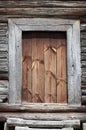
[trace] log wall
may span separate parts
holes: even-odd
[[[70,2],[64,1],[50,1],[52,0],[47,1],[43,0],[42,2],[38,0],[28,1],[25,2],[21,0],[22,1],[15,1],[11,0],[13,1],[0,1],[0,102],[7,102],[8,96],[8,78],[9,80],[8,73],[8,22],[8,18],[21,18],[38,17],[58,18],[73,19],[80,19],[81,23],[81,59],[82,75],[81,80],[82,78],[82,83],[81,87],[82,93],[82,104],[85,105],[86,105],[86,1],[68,1]]]

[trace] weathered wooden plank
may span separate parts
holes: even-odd
[[[86,23],[82,24],[81,23],[80,30],[81,31],[86,31]]]
[[[82,104],[86,105],[86,95],[83,96],[82,94]]]
[[[35,0],[31,1],[31,0],[24,2],[23,0],[19,1],[10,0],[12,1],[8,0],[7,2],[6,0],[2,1],[0,0],[0,7],[6,8],[6,7],[10,8],[11,7],[12,8],[19,7],[17,8],[21,7],[25,7],[23,8],[30,7],[64,7],[66,8],[71,7],[72,8],[77,7],[75,8],[80,7],[81,8],[82,7],[86,7],[85,2],[86,4],[86,1],[58,1],[54,0],[54,1],[49,0],[45,1],[47,0],[42,0],[40,3],[40,0],[36,0],[35,2]]]
[[[80,120],[81,122],[86,121],[86,113],[83,112],[83,113],[78,112],[80,113],[73,113],[75,112],[69,113],[71,112],[67,113],[63,112],[65,113],[45,113],[47,114],[43,113],[32,113],[26,112],[28,113],[23,112],[23,113],[19,111],[17,112],[0,112],[0,121],[2,118],[5,122],[8,118],[21,118],[22,120],[22,118],[26,120],[40,120],[51,121],[55,121],[70,120]]]
[[[51,49],[55,47],[52,47],[56,45],[52,45],[51,40],[47,37],[44,42],[44,48],[45,52],[44,50],[44,56],[45,70],[45,102],[49,102],[47,103],[52,102],[56,102],[56,53]]]
[[[40,128],[35,128],[23,127],[16,126],[15,129],[16,130],[40,130]],[[68,127],[70,128],[66,128],[58,129],[60,128],[56,129],[51,129],[54,130],[73,130],[73,128],[72,128]],[[47,129],[49,128],[47,128],[46,130],[48,130],[51,128]],[[45,130],[45,129],[42,128],[43,129],[42,130],[43,130]]]
[[[4,130],[9,130],[7,123],[6,121],[4,124]]]
[[[82,89],[82,95],[86,96],[86,89]]]
[[[40,33],[38,33],[38,35],[36,31],[37,37],[37,39],[36,43],[38,44],[37,47],[37,51],[38,55],[37,53],[38,57],[37,55],[39,61],[38,62],[38,83],[39,81],[38,85],[39,95],[38,94],[39,102],[42,102],[43,104],[44,100],[44,94],[45,96],[44,91],[45,81],[45,77],[43,76],[45,76],[44,72],[45,74],[44,65],[44,40],[42,38],[44,35]]]
[[[83,130],[86,130],[86,123],[83,123]]]
[[[7,124],[10,125],[16,126],[17,125],[26,126],[38,128],[57,128],[70,127],[79,128],[80,124],[80,121],[78,120],[70,120],[56,121],[46,121],[42,120],[44,121],[38,120],[26,120],[19,118],[8,118],[7,120]]]
[[[81,99],[81,88],[77,86],[82,86],[80,85],[81,83],[81,65],[80,60],[81,62],[80,47],[80,24],[78,20],[73,26],[74,30],[73,35],[70,34],[72,34],[71,30],[72,32],[71,28],[68,30],[67,35],[67,44],[68,42],[67,47],[67,59],[68,63],[67,61],[68,73],[68,103],[71,104],[69,103],[73,104],[71,103],[75,104],[75,105],[80,103]],[[72,57],[71,59],[69,58]],[[76,37],[77,35],[77,39]],[[78,60],[77,58],[78,56]],[[70,86],[72,87],[69,87]]]
[[[81,39],[81,47],[86,47],[86,39]]]
[[[8,77],[7,73],[8,71],[8,60],[7,62],[8,54],[8,46],[7,41],[8,43],[7,36],[7,30],[8,28],[7,23],[0,23],[0,79],[7,79]]]
[[[43,44],[43,39],[40,38],[40,36],[42,37],[40,33],[34,32],[36,33],[31,34],[33,35],[32,39],[33,37],[32,42],[32,62],[33,60],[32,65],[32,83],[33,97],[33,102],[44,102],[44,58],[43,53],[44,49]]]
[[[60,106],[57,102],[56,104],[54,103],[48,103],[50,104],[46,103],[48,104],[42,103],[37,103],[39,104],[33,103],[34,104],[30,103],[32,104],[29,103],[29,105],[19,105],[5,104],[0,104],[0,112],[32,112],[30,113],[36,112],[41,113],[39,112],[44,113],[60,113],[60,115],[63,111],[65,113],[74,112],[78,112],[76,113],[81,112],[82,113],[86,112],[86,106],[78,107],[74,107],[76,106],[72,107],[71,106],[69,107],[70,106],[60,104]]]
[[[0,80],[0,88],[8,88],[8,80]]]
[[[7,94],[8,96],[8,88],[0,88],[0,95],[2,95]]]
[[[28,35],[24,34],[23,33],[22,47],[22,101],[24,101],[31,102],[32,100],[32,85],[31,87],[32,84],[31,77],[31,73],[32,69],[31,71],[32,63],[32,50],[31,39],[28,33],[26,34]]]
[[[81,32],[81,36],[80,34],[81,39],[86,39],[86,32]]]
[[[66,41],[64,38],[63,40],[59,40],[57,46],[57,102],[60,103],[67,103],[67,84],[65,83],[67,83],[66,79],[67,81],[66,68],[66,63],[67,65],[66,58]]]
[[[7,102],[8,98],[8,97],[7,93],[6,95],[0,95],[0,103],[2,103]]]
[[[38,18],[38,17],[42,18],[46,17],[44,18],[54,18],[67,19],[72,20],[70,19],[77,20],[75,19],[80,19],[81,22],[85,23],[86,22],[86,18],[85,15],[80,16],[78,15],[75,16],[74,14],[72,15],[66,15],[68,14],[64,15],[57,15],[51,14],[51,15],[47,13],[48,14],[41,14],[43,15],[37,14],[33,13],[35,14],[21,15],[0,15],[0,22],[8,22],[8,19],[16,18],[14,19],[19,18]]]
[[[82,84],[81,89],[86,89],[86,84]]]
[[[22,54],[21,47],[21,39],[22,41],[21,35],[21,31],[17,28],[18,27],[9,20],[9,24],[10,22],[9,27],[9,101],[11,104],[20,103],[21,101],[21,85],[22,77],[21,66],[22,62],[21,64],[22,59],[21,56],[22,58],[21,52]],[[14,92],[14,97],[13,95]]]
[[[48,13],[48,15],[54,15],[58,16],[63,15],[71,15],[78,16],[76,15],[81,16],[86,15],[86,8],[73,8],[73,10],[70,9],[72,8],[58,8],[54,7],[52,12],[52,8],[50,8],[44,7],[46,8],[40,7],[36,7],[38,8],[0,8],[0,14],[5,16],[8,15],[22,15],[20,16],[25,15],[35,15],[33,14],[37,15],[35,14],[40,15],[47,15],[47,11]]]

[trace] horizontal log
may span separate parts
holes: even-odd
[[[86,47],[86,39],[81,39],[81,47]]]
[[[42,128],[43,129],[39,128],[31,128],[24,126],[26,127],[17,126],[16,125],[15,130],[44,130],[46,129],[44,129]],[[57,129],[53,128],[55,129],[52,128],[52,130],[75,130],[73,128],[67,127],[69,128],[65,128],[59,129],[59,128]],[[48,130],[49,130],[49,128],[47,129],[46,130]]]
[[[0,95],[0,103],[4,103],[7,102],[8,98],[8,97],[7,93],[6,95]]]
[[[82,47],[81,50],[82,53],[86,53],[86,47]]]
[[[6,70],[2,71],[4,70],[0,71],[0,80],[8,80],[9,78],[8,71]],[[5,67],[1,68],[4,69],[4,68]]]
[[[86,41],[86,32],[81,32],[81,36],[80,34],[81,39],[85,39]]]
[[[86,31],[86,24],[81,24],[80,29],[81,33],[83,31]]]
[[[36,0],[31,1],[33,0],[26,1],[24,2],[23,0],[19,1],[15,0],[7,0],[9,1],[3,0],[5,1],[0,1],[0,7],[5,7],[3,8],[10,7],[8,8],[13,7],[13,8],[18,7],[25,7],[23,8],[28,7],[64,7],[69,8],[69,7],[73,8],[76,7],[77,8],[78,7],[83,8],[81,7],[86,7],[86,1],[59,1],[53,0],[55,1],[50,0],[46,0],[48,1],[44,0],[41,1],[39,0],[34,1]]]
[[[0,88],[0,96],[3,95],[8,95],[8,88]]]
[[[81,66],[85,68],[86,66],[86,61],[82,61],[81,64]]]
[[[8,57],[8,52],[6,51],[1,51],[0,54],[0,59],[7,59]]]
[[[8,88],[8,80],[0,80],[0,88]]]
[[[86,113],[79,113],[81,112],[77,113],[70,113],[72,112],[68,113],[45,113],[47,114],[43,113],[30,113],[26,112],[28,113],[23,112],[25,113],[17,112],[12,112],[14,113],[10,112],[4,112],[6,113],[2,112],[0,114],[0,119],[3,118],[1,119],[7,120],[9,118],[14,118],[12,117],[17,118],[22,118],[26,120],[40,120],[51,121],[55,121],[70,120],[77,120],[86,121]]]
[[[10,14],[10,15],[5,14],[7,15],[0,15],[0,22],[8,22],[8,19],[11,18],[39,18],[37,17],[44,18],[55,18],[68,19],[73,19],[77,20],[75,19],[80,19],[81,22],[84,23],[86,22],[86,15],[82,14],[84,15],[77,15],[79,14],[75,15],[73,14],[69,15],[67,14],[63,15],[49,14],[48,13],[44,14],[37,14],[33,13],[35,14],[31,14],[25,15],[27,14],[22,15],[16,14],[18,15],[13,14],[15,15]],[[75,14],[76,14],[76,13],[75,12]]]
[[[0,8],[0,14],[3,15],[33,15],[33,14],[37,15],[35,14],[40,15],[48,15],[46,14],[51,15],[57,15],[55,16],[64,15],[73,15],[78,16],[76,15],[81,16],[82,16],[86,15],[86,8],[72,8],[74,9],[68,8],[44,8],[40,7],[42,8],[38,7],[40,8],[36,7],[38,8]]]
[[[23,126],[27,126],[35,128],[57,128],[70,127],[79,128],[80,126],[80,121],[78,120],[71,120],[57,121],[48,121],[34,120],[26,120],[18,118],[9,118],[7,121],[7,123],[8,125],[13,126],[19,125],[20,127],[20,125]]]
[[[81,92],[82,90],[82,95],[85,96],[86,96],[86,89],[82,89]]]
[[[33,103],[35,104],[30,103],[27,105],[21,105],[23,104],[19,105],[14,105],[10,104],[12,105],[8,104],[0,104],[0,112],[37,112],[41,113],[39,112],[44,113],[50,112],[53,113],[60,113],[65,112],[66,113],[73,112],[77,112],[78,113],[79,112],[84,113],[82,112],[86,112],[86,106],[77,107],[79,106],[75,107],[77,106],[69,106],[65,105],[53,104],[52,103],[50,104],[46,103],[42,104],[43,103],[39,104],[37,104]]]
[[[82,104],[85,105],[86,105],[86,95],[84,96],[82,96]]]
[[[86,89],[86,85],[82,85],[81,88],[82,89]]]

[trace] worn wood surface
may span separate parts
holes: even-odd
[[[86,130],[86,123],[83,123],[83,130]]]
[[[67,65],[67,50],[66,52],[67,48],[66,36],[65,39],[62,39],[58,41],[57,50],[57,102],[62,103],[67,103],[68,102],[67,95],[68,90],[67,81],[67,67],[66,69]]]
[[[4,1],[0,0],[0,21],[7,21],[9,17],[10,18],[14,18],[12,17],[16,18],[35,17],[53,17],[74,19],[78,18],[82,20],[83,22],[86,21],[86,1],[58,1],[54,0],[56,1],[46,0],[48,1],[44,0],[40,1],[39,0],[27,1],[24,2],[23,0],[19,1],[15,0],[10,1],[10,0],[7,1],[5,0]]]
[[[44,46],[41,36],[40,38],[41,34],[39,33],[34,32],[33,34],[32,32],[32,38],[31,36],[32,40],[32,94],[33,102],[44,102],[44,83],[45,85],[44,81],[45,83],[44,78],[44,71],[45,73],[44,66],[44,56],[43,54],[44,50]]]
[[[10,126],[17,126],[15,125],[28,126],[34,128],[61,128],[68,127],[79,128],[80,126],[80,121],[78,120],[70,120],[56,121],[48,121],[42,120],[44,121],[40,120],[26,120],[19,118],[8,118],[7,120],[7,124]]]
[[[64,113],[74,112],[78,113],[79,112],[83,113],[86,112],[86,106],[77,107],[75,106],[67,106],[67,104],[65,105],[60,104],[56,103],[58,104],[54,103],[45,103],[47,104],[43,103],[37,103],[39,104],[36,103],[32,104],[34,103],[29,103],[29,105],[17,105],[5,104],[1,103],[3,104],[0,104],[0,112],[14,112],[12,111],[16,112],[20,111],[18,112],[36,112],[41,113],[39,112],[44,113],[59,113],[66,112]]]
[[[35,128],[23,127],[16,126],[15,129],[16,130],[40,130],[42,129],[38,128]],[[58,129],[60,128],[56,129],[51,129],[54,130],[73,130],[73,128],[72,128],[68,127],[70,128],[66,128]],[[45,129],[41,128],[43,129],[42,130],[44,130],[45,130]],[[48,129],[46,129],[46,130],[50,130]]]
[[[21,86],[22,82],[22,75],[21,60],[21,52],[22,54],[21,45],[21,40],[22,40],[21,36],[21,32],[19,28],[9,20],[9,24],[10,22],[9,27],[9,103],[13,104],[18,103],[22,102],[21,101],[21,87],[18,86]],[[12,71],[11,69],[12,67]]]
[[[68,8],[69,7],[73,8],[73,7],[77,8],[77,7],[81,8],[84,7],[85,9],[86,5],[86,1],[70,1],[72,0],[68,1],[59,1],[53,0],[55,1],[50,0],[46,0],[48,1],[44,0],[41,1],[39,0],[34,1],[36,0],[31,1],[33,0],[26,1],[24,2],[23,0],[19,1],[15,0],[11,0],[5,1],[7,0],[2,1],[0,0],[0,7],[2,8],[9,7],[7,8],[14,7],[12,8],[19,7],[25,7],[23,8],[30,7],[40,7],[38,6],[43,7],[63,7]]]
[[[29,113],[22,112],[24,113],[20,112],[14,112],[16,113],[12,112],[1,112],[0,115],[0,122],[2,118],[3,121],[5,121],[9,118],[20,118],[26,120],[39,120],[52,121],[56,121],[71,120],[79,120],[85,122],[86,121],[86,117],[85,113],[79,113],[81,112],[77,113],[73,112],[74,113],[69,112],[71,113],[64,113],[66,112],[62,113],[45,113],[47,114],[43,113],[38,113],[34,112],[36,113],[31,112],[33,113],[29,112],[31,113],[27,112]]]
[[[31,102],[32,100],[32,88],[31,83],[32,85],[31,79],[32,75],[31,73],[32,69],[31,71],[32,63],[32,44],[31,46],[32,42],[31,44],[31,39],[28,34],[27,36],[26,33],[23,33],[22,38],[22,101],[26,101]]]

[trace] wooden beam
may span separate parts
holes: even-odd
[[[69,15],[74,16],[72,15],[77,16],[77,15],[80,16],[85,16],[86,14],[86,8],[72,8],[74,9],[68,8],[55,8],[57,7],[53,8],[52,7],[50,8],[45,7],[47,8],[40,7],[36,7],[38,8],[0,8],[0,15],[2,15],[2,19],[6,14],[6,16],[10,15],[8,16],[13,15],[20,15],[18,16],[22,15],[20,16],[25,15],[47,15],[53,16],[51,15],[58,16],[64,15],[65,16],[66,15],[71,16]],[[47,13],[48,11],[48,14]]]
[[[37,103],[39,104],[33,103],[31,103],[27,105],[18,105],[4,104],[0,104],[0,112],[20,112],[18,111],[23,112],[36,112],[41,113],[39,112],[44,113],[51,112],[51,113],[55,112],[53,113],[59,113],[66,112],[64,113],[74,112],[78,112],[76,113],[81,112],[82,113],[86,112],[86,106],[78,107],[73,106],[61,105],[53,103],[48,103],[50,104],[46,103],[41,103],[43,104]]]
[[[38,128],[34,128],[24,127],[17,126],[16,125],[15,130],[46,130],[42,128],[43,129]],[[73,130],[73,128],[69,128],[71,127],[67,128],[57,129],[52,129],[53,130]],[[51,129],[50,128],[49,129],[45,129],[47,130]]]
[[[46,121],[42,120],[44,121],[40,120],[26,120],[19,118],[8,118],[7,121],[8,126],[17,126],[15,125],[19,126],[17,125],[21,126],[19,125],[24,126],[25,126],[37,128],[61,128],[68,127],[79,128],[80,126],[80,121],[78,120],[70,120],[56,121]]]
[[[9,118],[21,118],[27,120],[38,120],[36,119],[40,120],[51,121],[55,121],[70,120],[79,120],[85,122],[86,122],[86,112],[84,113],[79,113],[81,112],[77,113],[72,112],[68,113],[63,112],[65,113],[61,112],[63,113],[45,113],[47,114],[43,113],[41,113],[31,112],[33,113],[29,112],[24,112],[18,111],[20,112],[1,112],[0,115],[0,121],[4,121],[8,119]]]
[[[69,8],[69,7],[73,8],[76,7],[74,8],[81,7],[79,8],[86,7],[86,1],[59,1],[53,0],[55,1],[50,0],[46,0],[48,1],[44,0],[41,1],[39,0],[34,1],[36,0],[31,1],[33,0],[26,1],[20,0],[22,1],[12,0],[7,0],[9,1],[3,0],[5,1],[0,0],[0,7],[2,8],[3,7],[4,8],[9,7],[7,8],[13,7],[11,8],[19,7],[17,8],[22,7],[26,8],[29,7],[62,7]]]

